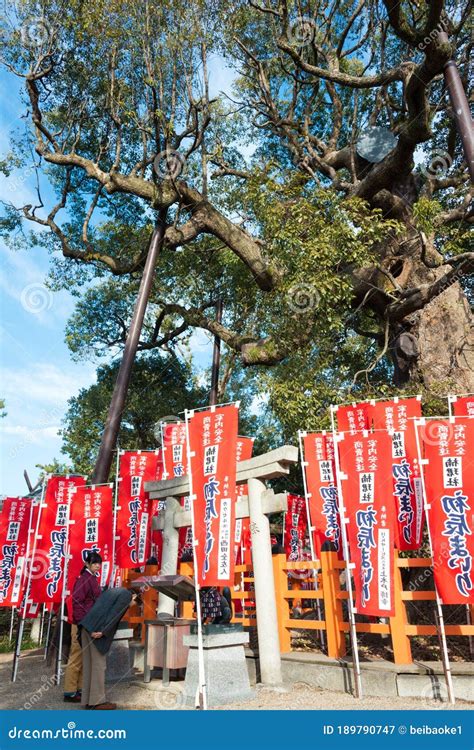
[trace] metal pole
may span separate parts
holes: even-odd
[[[158,254],[162,246],[165,232],[165,212],[162,212],[152,235],[131,323],[128,333],[123,355],[113,393],[91,484],[103,484],[108,482],[110,470],[113,458],[113,451],[116,444],[124,407],[145,313],[153,281]]]
[[[448,651],[446,637],[444,619],[441,600],[439,596],[433,571],[433,579],[435,591],[436,607],[436,627],[440,644],[441,655],[448,696],[450,703],[455,705],[455,699]],[[429,513],[430,507],[427,496],[424,475],[424,466],[429,462],[422,457],[421,446],[418,431],[418,426],[425,424],[425,418],[419,420],[415,420],[415,432],[419,464],[421,468],[420,474],[424,500],[424,506],[429,544],[433,565],[435,564],[432,539],[429,520]]]
[[[48,623],[46,633],[45,647],[44,656],[44,661],[46,661],[48,656],[49,646],[49,641],[50,637],[52,620],[53,615],[53,611],[52,608],[49,612]]]
[[[23,474],[28,487],[29,492],[32,493],[33,491],[33,485],[32,485],[27,472],[25,468]]]
[[[453,109],[453,113],[461,141],[464,153],[471,179],[474,183],[474,135],[473,122],[470,111],[469,105],[459,73],[458,67],[452,58],[444,65],[444,77]],[[444,44],[450,44],[448,34],[444,31],[438,32],[438,41]]]
[[[70,524],[71,506],[73,498],[71,492],[69,492],[67,501],[68,503],[68,510],[66,530],[66,542],[65,546],[66,552],[64,559],[63,580],[61,599],[59,610],[59,639],[56,666],[56,684],[59,685],[61,677],[63,640],[65,613],[65,603],[67,594],[69,593],[67,589],[68,585],[69,562],[71,558],[70,549]],[[92,491],[96,488],[92,485]]]
[[[11,682],[15,682],[17,677],[18,667],[21,651],[21,647],[24,628],[24,621],[29,602],[29,596],[31,588],[31,570],[36,550],[36,545],[47,483],[50,475],[44,478],[36,522],[36,526],[33,531],[32,526],[33,509],[34,499],[32,499],[32,505],[30,509],[30,516],[27,545],[26,554],[27,580],[22,605],[19,616],[19,624],[13,661]],[[31,534],[33,534],[33,542],[31,545]]]
[[[453,411],[453,404],[457,399],[457,395],[447,395],[448,403],[449,415],[450,419],[454,416]],[[473,636],[469,635],[468,638],[469,647],[471,659],[474,659],[474,640]],[[471,609],[469,605],[465,605],[466,617],[466,621],[468,625],[472,625]]]
[[[355,697],[362,698],[362,688],[356,626],[354,608],[351,567],[346,524],[350,521],[346,515],[342,487],[338,445],[339,437],[336,433],[335,426],[334,411],[338,408],[331,405],[330,409],[334,447],[334,451],[340,518],[342,543],[346,574],[346,587],[348,594],[348,612],[350,627],[350,634],[353,656],[353,667],[355,683]],[[343,439],[343,433],[340,433]]]
[[[118,508],[119,471],[119,468],[121,451],[117,443],[116,471],[113,516],[113,529],[112,552],[112,570],[110,582],[111,587],[115,587],[116,573],[117,566],[116,565],[117,520]]]
[[[301,460],[306,510],[307,515],[311,557],[312,561],[316,560],[314,545],[313,532],[315,529],[311,522],[310,508],[306,474],[305,467],[307,463],[304,456],[303,438],[308,434],[304,431],[298,430],[298,438]],[[317,570],[313,569],[312,573],[314,589],[318,591],[318,577]],[[321,629],[316,632],[318,632],[322,648],[326,648],[324,633]],[[319,598],[316,601],[316,608],[318,620],[321,620],[321,604]]]
[[[187,453],[187,472],[189,480],[189,494],[191,505],[191,521],[193,544],[193,566],[195,586],[198,647],[198,684],[196,696],[196,708],[201,708],[206,711],[208,706],[207,699],[207,690],[205,668],[201,610],[200,593],[200,586],[198,582],[198,568],[196,548],[197,544],[195,528],[194,509],[194,501],[191,466],[191,458],[189,448],[189,421],[193,413],[185,409],[186,440],[188,448]]]
[[[212,364],[210,398],[209,405],[212,406],[217,404],[218,398],[219,374],[220,366],[220,349],[221,341],[220,337],[216,335],[214,338],[213,359]],[[223,305],[222,300],[219,296],[216,302],[216,322],[220,324],[222,321],[222,317]]]
[[[13,638],[13,631],[15,616],[15,612],[16,608],[17,607],[13,606],[11,612],[11,618],[9,634],[9,643],[11,643]]]
[[[40,617],[40,627],[38,640],[38,644],[40,647],[42,642],[43,636],[44,625],[45,615],[45,604],[43,604],[43,605]]]

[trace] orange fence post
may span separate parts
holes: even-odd
[[[288,580],[287,573],[285,569],[286,559],[285,555],[284,554],[274,555],[272,560],[273,564],[276,603],[280,649],[280,653],[287,653],[291,652],[291,639],[290,630],[286,625],[290,615],[288,599],[284,597],[288,592]]]
[[[142,616],[143,620],[141,626],[141,640],[144,644],[146,628],[145,625],[145,620],[150,619],[155,619],[156,617],[158,601],[158,592],[153,587],[147,587],[143,592],[141,596],[143,605]],[[149,576],[157,575],[158,571],[158,565],[151,565],[149,566],[145,566],[144,575]]]
[[[346,653],[345,635],[342,629],[344,623],[343,616],[342,602],[339,595],[341,591],[340,582],[340,568],[336,567],[338,560],[337,552],[332,551],[321,551],[320,555],[323,596],[326,628],[328,657],[337,658],[343,657]]]
[[[395,615],[389,618],[390,624],[390,631],[395,664],[407,664],[412,663],[412,657],[410,641],[406,627],[408,623],[405,603],[403,599],[403,587],[401,573],[398,563],[398,553],[396,549],[394,552],[394,601]]]
[[[182,562],[179,566],[179,574],[193,578],[194,573],[193,570],[193,564],[190,562]],[[193,602],[188,601],[186,602],[182,602],[182,617],[186,619],[193,619]]]

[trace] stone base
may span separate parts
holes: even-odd
[[[106,682],[112,682],[116,683],[125,680],[129,680],[132,674],[131,661],[128,639],[116,639],[112,643],[106,659],[106,671],[105,678]]]
[[[442,665],[438,662],[419,662],[407,665],[400,665],[383,660],[366,661],[362,660],[360,664],[361,669],[362,689],[364,697],[374,696],[419,698],[427,709],[439,706],[448,699]],[[293,652],[282,655],[282,673],[285,684],[300,682],[334,692],[354,693],[354,680],[352,664],[348,659],[332,659],[322,654],[314,652]],[[451,662],[451,667],[455,699],[474,702],[474,665],[470,662]],[[258,654],[246,649],[247,663],[251,683],[260,681]]]
[[[245,655],[244,647],[249,641],[248,633],[243,632],[239,625],[235,630],[232,626],[226,625],[221,627],[214,625],[211,631],[203,633],[204,664],[207,692],[207,703],[210,708],[225,705],[232,702],[249,700],[255,697],[255,692],[251,689]],[[183,643],[190,647],[184,687],[184,705],[194,707],[196,703],[196,695],[199,682],[199,664],[198,635],[193,634],[184,636]]]

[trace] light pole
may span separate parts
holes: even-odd
[[[209,405],[212,406],[217,404],[218,398],[219,375],[220,365],[220,350],[221,340],[219,336],[215,335],[214,339],[213,356],[211,376],[211,385]],[[223,307],[222,298],[219,296],[216,301],[216,322],[220,324],[222,321],[222,317]]]
[[[454,60],[451,59],[445,64],[443,72],[445,81],[453,109],[453,113],[461,141],[471,179],[474,183],[474,129],[469,104],[463,87],[458,68]],[[449,44],[449,37],[445,31],[438,32],[438,40],[444,44]]]
[[[147,305],[154,277],[154,273],[159,252],[162,246],[166,227],[166,211],[162,211],[157,222],[150,241],[149,248],[131,323],[126,340],[125,346],[104,429],[92,479],[92,484],[100,484],[108,481],[113,456],[113,451],[116,445],[120,425],[140,336]]]

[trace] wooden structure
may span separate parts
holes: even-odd
[[[322,552],[320,561],[288,562],[283,554],[272,557],[277,609],[278,630],[281,654],[292,652],[291,632],[295,630],[325,630],[328,657],[340,658],[346,655],[346,636],[350,630],[343,602],[347,600],[348,594],[341,583],[341,575],[346,564],[338,559],[336,552]],[[410,638],[418,636],[437,636],[436,624],[409,623],[405,603],[413,601],[435,601],[435,592],[431,590],[410,591],[403,589],[401,570],[409,568],[428,569],[432,566],[432,558],[399,558],[395,551],[395,566],[394,589],[395,615],[386,622],[356,622],[357,633],[372,633],[389,636],[395,664],[413,664]],[[233,618],[233,622],[241,623],[245,627],[256,627],[257,623],[254,605],[249,608],[246,602],[255,602],[255,591],[232,591],[233,600],[241,600],[243,607],[243,616]],[[292,603],[297,600],[306,601],[319,600],[322,605],[323,616],[321,620],[292,617]],[[144,639],[144,620],[149,618],[151,609],[157,604],[151,589],[142,594],[144,614],[138,614],[137,609],[126,616],[131,626],[141,624],[142,639]],[[312,582],[311,571],[316,570],[318,574],[319,589],[305,589],[297,579],[291,579],[288,574],[303,567],[310,572],[307,581]],[[464,624],[446,624],[446,636],[474,637],[474,625]],[[237,583],[253,584],[254,580],[251,566],[239,565],[235,570]],[[185,601],[181,606],[181,617],[193,618],[193,604]],[[190,577],[194,574],[192,563],[180,563],[179,572]],[[129,581],[141,574],[132,572]],[[148,566],[147,571],[156,571],[156,566]]]

